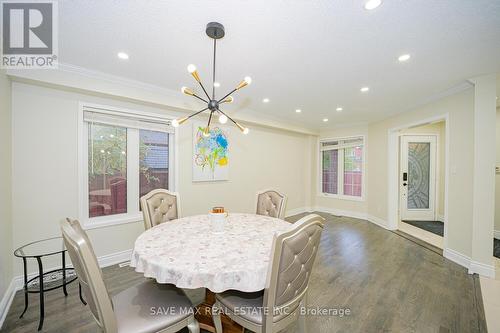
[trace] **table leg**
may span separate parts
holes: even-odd
[[[79,295],[81,302],[85,305],[87,305],[86,301],[83,299],[82,292],[81,284],[79,281]]]
[[[197,306],[197,312],[195,316],[199,322],[200,328],[209,332],[216,332],[211,313],[212,313],[212,307],[215,302],[215,294],[207,289],[205,302]],[[239,333],[243,332],[243,328],[238,324],[230,319],[227,315],[221,314],[222,324],[224,333]]]
[[[23,261],[24,277],[24,294],[25,306],[23,311],[19,318],[22,318],[26,311],[27,311],[28,305],[28,292],[27,273],[27,262],[25,257],[22,257]]]
[[[68,296],[66,285],[66,270],[65,255],[65,251],[63,251],[62,254],[62,265],[63,283],[63,292],[65,296]]]
[[[38,263],[39,273],[39,285],[40,305],[40,316],[38,330],[39,331],[42,329],[44,320],[44,294],[43,267],[41,257],[36,257]]]

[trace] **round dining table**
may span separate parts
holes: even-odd
[[[136,240],[131,260],[131,265],[138,272],[143,273],[145,277],[154,278],[159,283],[173,284],[180,288],[191,289],[206,288],[215,293],[219,293],[230,289],[248,292],[263,290],[265,286],[270,255],[274,234],[286,231],[291,228],[291,224],[283,220],[266,216],[251,214],[230,213],[222,231],[214,228],[208,215],[191,216],[169,221],[158,225],[144,232]]]

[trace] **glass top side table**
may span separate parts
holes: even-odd
[[[28,293],[38,293],[40,298],[40,317],[38,330],[42,330],[44,319],[44,292],[60,288],[62,288],[65,296],[68,296],[66,286],[77,279],[76,273],[73,268],[66,268],[66,250],[62,237],[54,237],[29,243],[16,249],[13,254],[17,257],[22,258],[23,262],[24,276],[24,290],[25,306],[20,318],[22,318],[28,307]],[[61,268],[57,268],[44,273],[42,257],[61,255]],[[28,279],[27,264],[27,259],[36,259],[38,266],[38,275]],[[80,284],[79,286],[79,296],[83,304],[87,304],[82,297]]]

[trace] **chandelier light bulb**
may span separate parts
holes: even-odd
[[[234,100],[235,99],[231,96],[228,97],[221,102],[223,103],[232,103]]]
[[[239,83],[239,84],[236,88],[236,90],[238,90],[250,84],[251,84],[252,81],[251,77],[247,76]]]
[[[208,126],[204,129],[203,136],[205,137],[209,137],[210,135],[210,129]]]
[[[173,127],[177,127],[185,122],[189,119],[188,115],[187,117],[179,118],[181,119],[176,119],[172,120],[171,124]]]
[[[222,125],[223,124],[227,123],[228,119],[226,115],[222,114],[219,117],[219,121]]]
[[[243,134],[247,135],[249,132],[249,128],[244,128],[243,133]]]
[[[372,10],[378,7],[382,4],[382,0],[370,0],[365,3],[364,8],[367,10]]]
[[[182,87],[181,90],[181,92],[187,95],[192,95],[190,96],[194,95],[194,92],[190,89],[186,87]]]
[[[188,72],[191,74],[195,72],[197,68],[196,67],[194,64],[189,64],[187,67]]]

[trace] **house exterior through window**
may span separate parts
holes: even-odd
[[[174,129],[170,124],[170,120],[158,115],[151,115],[102,107],[87,105],[82,105],[81,110],[81,123],[80,140],[81,144],[80,187],[80,218],[87,228],[137,221],[142,219],[139,202],[139,198],[152,190],[161,188],[172,190],[173,178],[173,155]]]
[[[363,197],[364,159],[364,137],[354,137],[335,139],[323,139],[319,141],[320,153],[320,189],[322,195],[348,199],[360,199]]]

